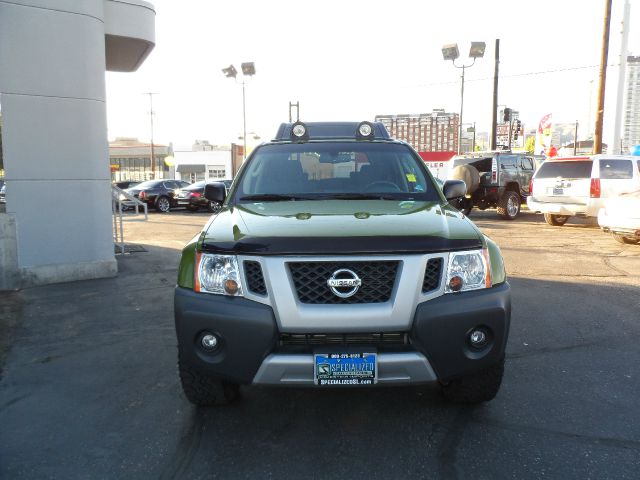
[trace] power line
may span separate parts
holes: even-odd
[[[513,74],[509,75],[501,75],[500,79],[531,76],[565,72],[589,69],[595,68],[599,68],[599,65],[590,65],[588,66],[579,66],[548,70]],[[457,85],[459,81],[448,81],[446,82],[437,82],[425,84],[421,84],[404,87],[405,88],[418,88],[430,86],[449,85]],[[466,79],[466,82],[473,82],[493,80],[493,77],[483,77],[485,78],[470,79]],[[614,64],[609,64],[606,68],[619,66]]]

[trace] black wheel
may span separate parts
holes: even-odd
[[[155,207],[157,211],[163,213],[167,213],[170,211],[171,205],[169,198],[166,196],[161,196],[159,197],[158,197],[155,203]]]
[[[208,207],[209,212],[214,213],[215,213],[219,212],[222,206],[220,203],[212,201],[210,201]]]
[[[617,234],[612,234],[613,238],[618,242],[624,244],[634,244],[632,245],[640,244],[640,240],[636,240],[636,239]]]
[[[512,220],[516,218],[520,211],[521,201],[520,195],[515,192],[511,191],[506,191],[503,195],[499,200],[497,208],[497,213],[504,219],[508,220]]]
[[[462,208],[460,210],[465,216],[469,216],[470,213],[473,207],[473,204],[471,199],[465,198],[463,202]]]
[[[504,372],[504,358],[497,363],[476,373],[454,379],[447,383],[442,385],[442,393],[447,400],[458,403],[478,403],[492,400],[496,395],[500,388]]]
[[[182,388],[185,395],[189,401],[195,405],[202,406],[224,405],[233,402],[238,397],[239,385],[234,383],[223,381],[202,373],[190,367],[185,363],[179,359],[178,365]]]
[[[568,220],[570,216],[564,215],[558,215],[545,213],[544,218],[547,224],[554,226],[561,226],[565,224]]]

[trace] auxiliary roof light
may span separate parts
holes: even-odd
[[[356,138],[360,140],[365,139],[372,139],[374,135],[374,125],[369,122],[364,121],[359,124],[356,133]]]
[[[291,132],[291,136],[292,140],[297,141],[304,141],[308,139],[308,131],[306,126],[301,122],[296,122],[292,125]]]

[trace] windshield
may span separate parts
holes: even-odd
[[[266,145],[257,150],[244,171],[234,195],[237,201],[265,201],[340,198],[439,201],[440,197],[422,162],[405,145],[357,142]]]
[[[558,177],[575,179],[584,178],[590,178],[592,167],[592,161],[552,161],[550,162],[544,162],[536,174],[536,178],[554,178]]]

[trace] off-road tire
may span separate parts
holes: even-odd
[[[520,212],[521,198],[518,193],[508,190],[502,196],[498,201],[497,212],[503,219],[509,220],[513,220],[517,217]],[[514,202],[517,207],[514,213],[513,208],[515,208],[510,206],[510,202]]]
[[[565,224],[569,219],[569,216],[565,215],[558,215],[554,214],[544,213],[544,218],[547,224],[551,225],[552,226],[561,226]]]
[[[480,173],[475,166],[468,164],[463,165],[459,165],[453,169],[449,178],[457,180],[461,180],[465,182],[467,194],[473,194],[478,188],[480,184]]]
[[[460,210],[465,216],[469,216],[473,208],[473,203],[471,199],[467,198],[465,198],[463,206],[464,207]]]
[[[479,403],[493,400],[500,389],[504,371],[504,358],[497,363],[478,372],[451,380],[447,383],[442,385],[442,393],[447,400],[458,403]]]
[[[178,365],[180,378],[183,391],[188,400],[194,405],[203,406],[209,406],[222,405],[230,403],[237,399],[239,390],[239,385],[234,383],[223,381],[202,373],[194,369],[179,358]]]
[[[626,237],[622,235],[616,234],[612,234],[613,238],[618,242],[624,244],[630,244],[634,245],[640,243],[640,240],[637,240],[633,238]]]
[[[163,213],[167,213],[169,212],[171,207],[171,202],[170,200],[167,196],[163,195],[157,198],[155,202],[155,208],[158,212]]]

